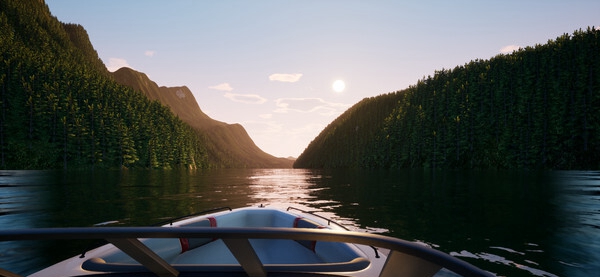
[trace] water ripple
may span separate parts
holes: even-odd
[[[477,253],[472,253],[466,250],[463,250],[459,252],[452,252],[449,254],[456,257],[460,257],[477,259],[508,266],[520,269],[528,272],[536,276],[549,277],[557,277],[559,276],[545,271],[522,264],[516,262],[508,259],[502,256],[495,254],[483,252]],[[489,247],[503,250],[507,250],[508,252],[521,254],[524,255],[524,254],[507,248],[499,247]],[[536,264],[526,260],[526,261],[535,265]]]

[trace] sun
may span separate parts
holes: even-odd
[[[339,93],[344,91],[345,87],[346,86],[344,81],[342,80],[337,80],[332,84],[332,88],[334,91]]]

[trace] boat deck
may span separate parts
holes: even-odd
[[[249,239],[249,245],[263,266],[269,268],[284,268],[294,271],[355,271],[367,268],[370,264],[367,256],[356,247],[346,243],[309,240],[275,239]],[[146,246],[164,260],[175,268],[187,270],[229,269],[240,268],[240,259],[247,260],[248,253],[236,253],[241,246],[231,244],[235,242],[212,238],[200,238],[156,239],[141,239],[140,241]],[[184,220],[175,224],[169,224],[162,227],[175,228],[250,228],[254,227],[267,228],[278,228],[323,229],[328,228],[309,219],[277,210],[260,209],[256,210],[248,209],[233,213],[227,212]],[[101,249],[95,253],[89,253],[94,256],[83,263],[82,268],[86,270],[101,272],[115,272],[131,270],[139,267],[140,263],[124,252],[114,248],[107,247],[106,251]]]

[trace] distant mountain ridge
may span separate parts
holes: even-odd
[[[286,158],[277,158],[261,150],[252,140],[241,124],[229,124],[212,119],[201,110],[193,94],[186,86],[174,87],[160,87],[145,74],[125,67],[112,73],[113,78],[119,83],[141,92],[151,100],[155,100],[166,106],[183,121],[203,133],[208,144],[209,157],[211,161],[226,167],[245,168],[292,168],[293,160]]]
[[[209,116],[202,112],[195,98],[189,89],[186,86],[169,88],[164,86],[160,87],[144,73],[136,71],[130,68],[124,67],[112,73],[113,78],[120,84],[125,85],[143,93],[147,97],[151,100],[156,100],[169,107],[178,117],[186,122],[194,127],[203,127],[206,125],[211,125],[227,124],[211,119]]]

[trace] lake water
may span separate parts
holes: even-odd
[[[76,172],[34,171],[0,171],[0,228],[87,226],[109,223],[118,226],[148,225],[170,218],[222,206],[237,207],[262,204],[285,207],[293,206],[317,211],[357,231],[381,233],[411,241],[420,242],[463,259],[500,276],[596,276],[600,270],[600,172],[567,172],[428,171],[375,171],[275,169],[183,170],[147,171],[143,170]],[[0,267],[22,274],[27,274],[76,254],[86,246],[79,242],[66,245],[62,242],[0,242]]]

